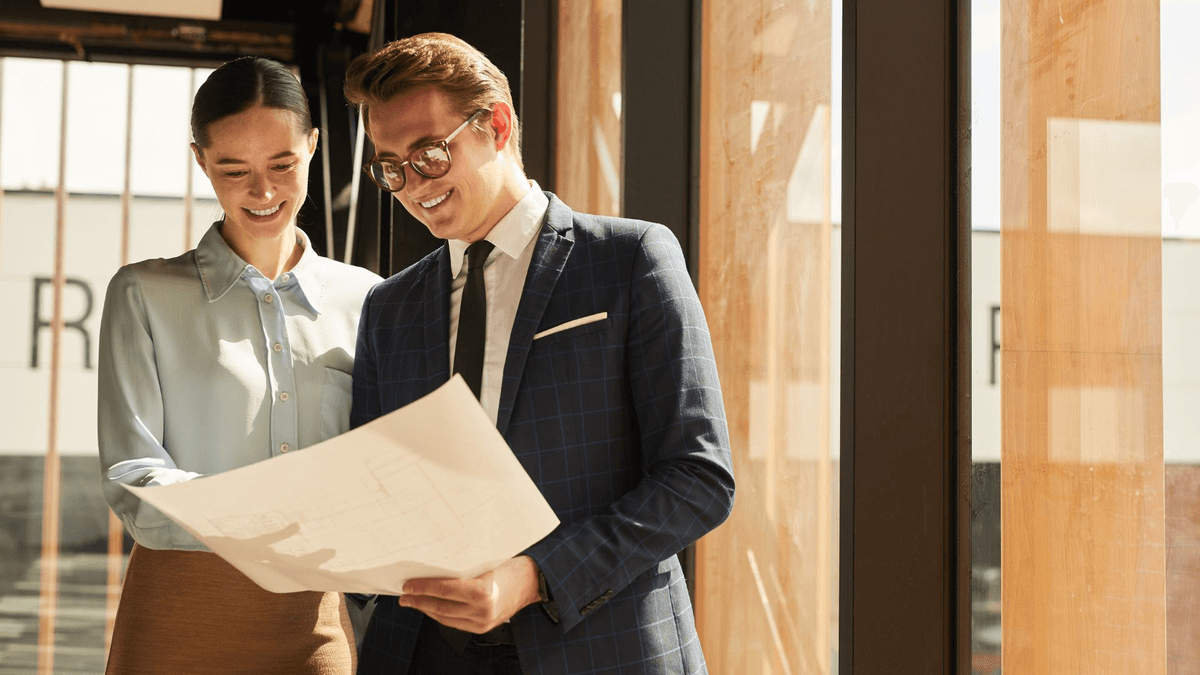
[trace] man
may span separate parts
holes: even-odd
[[[725,520],[732,506],[734,484],[726,424],[710,337],[678,243],[665,226],[575,213],[526,178],[519,153],[519,125],[506,78],[484,55],[452,35],[426,34],[395,42],[352,63],[347,73],[346,98],[361,109],[377,154],[367,167],[371,177],[447,245],[374,288],[364,304],[355,363],[352,423],[355,427],[418,399],[460,372],[562,522],[550,535],[476,580],[424,579],[407,581],[399,598],[380,598],[362,647],[359,673],[706,673],[685,582],[676,553]]]

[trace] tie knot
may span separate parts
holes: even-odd
[[[468,270],[481,268],[494,248],[494,244],[486,240],[481,240],[469,246],[466,252],[468,261]]]

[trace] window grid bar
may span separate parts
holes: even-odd
[[[53,289],[52,339],[49,408],[49,424],[44,474],[41,567],[37,671],[39,675],[52,675],[53,671],[58,584],[59,540],[61,478],[61,459],[58,452],[57,424],[58,420],[58,386],[60,371],[60,349],[62,329],[62,300],[64,284],[64,246],[66,191],[65,182],[69,87],[69,66],[63,61],[58,179],[56,190],[56,220]]]
[[[0,175],[0,234],[3,230],[4,193],[2,175]],[[6,59],[0,57],[0,110],[2,110],[3,100],[3,92],[4,70]],[[0,113],[0,138],[2,138],[3,125],[2,123],[3,115]],[[0,167],[0,172],[2,172],[2,167]]]
[[[106,599],[105,663],[110,649],[116,614],[121,592],[124,527],[122,523],[110,508],[108,515],[108,539],[106,567],[107,574]],[[122,266],[128,264],[131,236],[131,185],[134,71],[130,64],[127,70],[127,94],[124,181],[121,202],[121,220],[122,224],[120,262]]]
[[[184,145],[189,155],[186,164],[186,179],[184,197],[184,242],[183,251],[187,251],[193,248],[193,183],[194,161],[190,147],[190,123]],[[194,97],[196,89],[196,68],[191,68],[189,78],[188,108],[191,109],[191,102]]]

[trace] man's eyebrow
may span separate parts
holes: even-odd
[[[436,145],[443,139],[437,138],[430,135],[426,135],[417,139],[410,144],[406,151],[406,157],[418,148]],[[390,151],[382,151],[376,153],[372,160],[381,160],[400,159],[399,155]]]
[[[430,135],[426,135],[419,138],[412,142],[408,147],[408,151],[409,153],[421,147],[435,145],[440,142],[443,138],[436,138]]]
[[[214,163],[217,165],[248,164],[246,161],[234,158],[224,158]],[[294,157],[297,155],[292,151],[288,150],[288,151],[281,152],[268,158],[268,161],[272,161],[289,157]]]

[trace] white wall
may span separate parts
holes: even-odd
[[[40,307],[34,308],[35,279],[53,277],[56,226],[54,196],[46,193],[6,193],[0,215],[0,316],[6,317],[0,333],[0,455],[45,454],[48,434],[52,332],[47,327],[38,331],[38,367],[31,367],[35,316],[49,322],[53,309],[53,286],[42,285]],[[96,451],[96,379],[97,339],[106,286],[120,264],[121,230],[120,198],[105,196],[71,196],[67,201],[63,257],[65,278],[74,281],[64,287],[62,311],[66,323],[82,320],[83,331],[67,327],[62,334],[58,435],[59,451],[66,455],[94,455]],[[179,199],[134,198],[131,208],[130,260],[175,256],[193,247],[221,211],[214,200],[194,201],[191,242],[184,241],[184,202]],[[90,291],[92,304],[89,312],[86,301]]]

